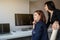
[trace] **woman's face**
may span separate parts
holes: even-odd
[[[36,21],[36,22],[40,20],[41,17],[40,16],[36,11],[33,15],[34,21]]]
[[[48,11],[48,8],[47,3],[44,7],[45,11]]]

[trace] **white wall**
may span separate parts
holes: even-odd
[[[14,17],[15,13],[29,13],[29,0],[0,0],[0,23],[10,23],[11,29],[11,30],[15,28],[16,27],[15,24],[15,15]]]
[[[55,4],[56,8],[60,9],[60,0],[53,0]]]

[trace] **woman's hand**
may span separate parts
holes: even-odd
[[[36,22],[34,20],[33,22],[33,30],[35,27]]]
[[[52,24],[52,29],[54,30],[59,29],[59,23],[60,22],[56,21]]]
[[[36,24],[35,20],[34,22],[33,20],[33,25]]]

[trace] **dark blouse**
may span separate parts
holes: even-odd
[[[41,21],[40,21],[36,23],[35,26],[35,27],[32,32],[32,40],[48,40],[48,36],[47,27],[45,23]]]

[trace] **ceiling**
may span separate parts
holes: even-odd
[[[32,2],[38,1],[36,0],[28,0]]]

